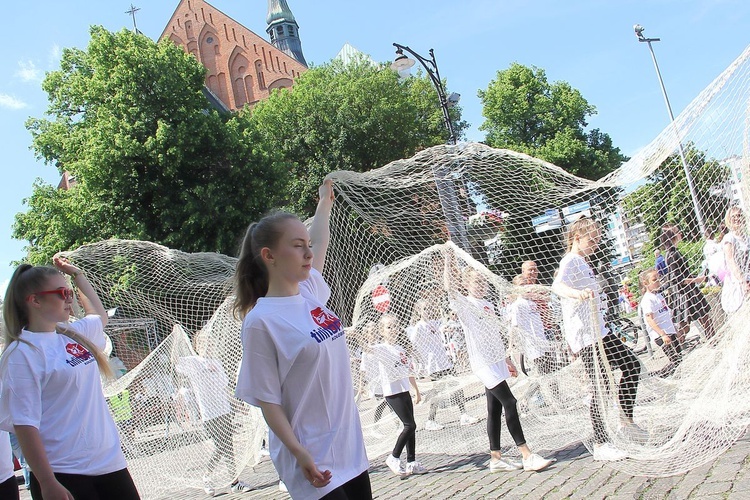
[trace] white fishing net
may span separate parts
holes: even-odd
[[[377,355],[379,344],[392,343],[403,349],[410,374],[416,377],[425,402],[416,407],[417,453],[477,453],[487,451],[485,388],[476,375],[510,357],[521,373],[509,381],[516,397],[525,436],[531,449],[550,455],[574,441],[594,445],[590,407],[597,398],[607,441],[629,455],[611,466],[635,475],[662,476],[680,473],[716,458],[746,430],[750,415],[750,345],[744,328],[749,319],[746,303],[727,315],[720,306],[721,284],[727,282],[727,263],[703,253],[705,228],[715,235],[730,206],[747,207],[750,148],[750,47],[654,140],[617,171],[597,182],[580,179],[548,163],[517,153],[476,144],[434,147],[367,173],[338,172],[332,175],[336,191],[326,277],[333,291],[329,304],[347,327],[355,386],[369,457],[374,458],[391,450],[399,430],[399,421],[384,403],[378,381],[404,375],[388,371]],[[129,398],[113,405],[130,467],[143,497],[165,496],[186,486],[201,487],[205,475],[218,486],[227,485],[243,467],[257,458],[266,429],[258,412],[232,398],[241,353],[240,322],[231,315],[233,258],[209,253],[189,255],[145,242],[113,240],[85,246],[67,255],[86,271],[107,307],[118,307],[108,330],[125,375],[105,388],[107,397]],[[560,301],[549,289],[565,249],[563,231],[583,214],[598,219],[604,228],[601,250],[589,260],[603,291],[607,325],[637,356],[641,370],[633,416],[637,428],[626,424],[617,396],[621,369],[594,357],[597,369],[587,375],[581,356],[574,356],[564,338]],[[624,289],[631,266],[653,267],[652,251],[662,224],[677,223],[686,238],[679,246],[694,277],[700,273],[703,259],[713,285],[702,291],[711,308],[709,316],[716,333],[695,323],[676,364],[640,329],[635,283]],[[736,225],[736,262],[746,274],[747,259],[741,246],[746,225]],[[537,280],[512,282],[526,261],[536,262]],[[502,431],[503,452],[517,453],[506,429]],[[598,314],[593,307],[587,326],[595,330]]]

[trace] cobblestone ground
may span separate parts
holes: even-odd
[[[586,448],[579,444],[556,453],[557,463],[542,473],[488,473],[487,468],[488,455],[478,454],[461,456],[421,455],[420,460],[431,470],[428,474],[403,478],[395,477],[384,464],[384,456],[371,461],[370,473],[375,499],[487,499],[494,498],[523,499],[642,499],[646,500],[667,499],[726,499],[731,500],[750,499],[750,434],[746,434],[734,446],[715,460],[682,475],[665,478],[651,478],[635,477],[612,469],[603,463],[594,461]],[[223,500],[258,499],[288,499],[288,495],[278,490],[278,476],[267,458],[254,467],[248,467],[239,478],[256,488],[248,493],[231,493],[227,489],[217,490],[216,497]],[[167,499],[208,499],[203,490],[186,489],[172,493]],[[32,497],[22,489],[21,500],[28,500]]]

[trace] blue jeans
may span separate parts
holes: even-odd
[[[13,454],[16,458],[21,466],[25,484],[26,490],[30,489],[30,470],[27,464],[19,443],[15,434],[11,432],[10,435],[10,440]]]

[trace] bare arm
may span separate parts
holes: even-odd
[[[309,231],[311,241],[313,245],[313,267],[321,273],[325,263],[325,259],[330,239],[330,217],[334,199],[333,183],[331,179],[326,179],[319,189],[320,200],[319,200],[312,224]]]
[[[415,377],[409,377],[410,385],[414,388],[415,392],[415,404],[416,404],[420,403],[421,399],[421,394],[417,384],[416,381]]]
[[[102,323],[102,327],[106,326],[108,319],[107,312],[100,300],[93,287],[81,270],[69,262],[66,258],[56,255],[53,259],[53,263],[57,269],[66,274],[74,276],[73,280],[79,291],[79,298],[86,314],[98,315]]]
[[[593,298],[594,294],[593,290],[587,288],[580,290],[569,286],[559,281],[554,281],[551,288],[552,292],[561,297],[582,300]]]
[[[313,486],[318,488],[326,486],[330,482],[332,475],[330,470],[323,471],[319,471],[311,455],[299,442],[297,438],[294,434],[290,423],[281,406],[276,404],[271,403],[261,402],[260,405],[264,418],[270,428],[274,433],[294,456],[303,471],[305,477]]]
[[[653,313],[644,313],[644,318],[647,324],[661,337],[665,344],[670,344],[671,340],[664,330],[659,327],[655,320]]]
[[[72,494],[59,483],[55,477],[46,454],[38,429],[36,427],[25,425],[21,425],[13,427],[26,460],[40,484],[43,498],[54,500],[74,500]]]

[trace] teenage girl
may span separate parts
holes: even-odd
[[[433,304],[427,299],[420,299],[415,302],[413,316],[414,326],[408,330],[408,335],[420,362],[420,372],[434,381],[445,377],[454,374],[454,365],[447,352],[442,333],[437,306]],[[461,414],[460,419],[460,425],[471,425],[477,423],[478,419],[467,413],[465,404],[466,398],[462,388],[449,395],[449,401],[457,406]],[[428,430],[439,430],[444,427],[435,421],[437,411],[440,404],[433,400],[425,427]]]
[[[622,372],[619,384],[619,403],[624,415],[624,424],[637,431],[633,421],[634,408],[640,373],[640,362],[632,351],[615,335],[608,332],[604,322],[605,301],[601,290],[588,259],[597,249],[601,236],[600,224],[587,216],[572,223],[569,231],[567,252],[562,259],[551,290],[560,297],[565,338],[572,352],[580,356],[593,389],[590,411],[594,432],[594,459],[614,461],[625,458],[626,454],[609,443],[600,408],[599,393],[599,384],[596,379],[595,356],[599,356],[597,347],[601,338],[606,358],[612,368],[619,368]],[[595,301],[596,312],[592,322],[591,300]],[[600,366],[600,375],[603,380],[607,376]]]
[[[729,232],[723,239],[721,243],[727,272],[722,293],[722,305],[726,313],[735,312],[742,304],[744,298],[750,290],[750,283],[748,279],[748,271],[750,271],[750,246],[748,242],[745,217],[743,212],[737,205],[729,208],[725,216],[725,222]]]
[[[454,254],[448,253],[446,260],[445,288],[449,292],[453,307],[457,312],[465,334],[471,370],[484,385],[488,411],[487,430],[490,447],[490,459],[489,468],[490,472],[523,470],[528,471],[542,471],[554,462],[532,452],[526,443],[517,409],[517,401],[507,383],[507,379],[518,374],[509,357],[505,358],[505,349],[498,331],[489,331],[485,317],[496,317],[495,306],[485,298],[487,291],[487,281],[476,269],[468,267],[464,270],[463,281],[468,297],[454,291],[452,275],[457,271]],[[501,457],[501,418],[504,410],[508,429],[523,458],[521,463]]]
[[[270,454],[276,469],[294,499],[366,499],[372,497],[362,430],[353,392],[349,354],[340,319],[325,305],[330,296],[330,289],[321,275],[330,237],[329,221],[334,197],[332,182],[328,179],[319,189],[320,199],[310,232],[296,216],[283,212],[268,216],[249,226],[243,241],[236,271],[236,294],[235,311],[245,315],[242,328],[243,354],[235,393],[239,399],[260,408],[269,427]]]
[[[30,488],[33,499],[138,499],[139,495],[127,468],[116,426],[103,395],[100,375],[113,376],[108,361],[102,351],[105,346],[104,327],[108,318],[105,309],[85,275],[63,257],[54,257],[54,267],[36,267],[26,264],[19,266],[11,278],[4,300],[5,341],[6,347],[0,362],[2,389],[0,396],[0,429],[15,432],[31,470]],[[86,314],[84,318],[68,323],[73,311],[74,292],[65,275],[69,275],[78,289],[80,301]]]
[[[414,377],[409,375],[410,369],[409,360],[405,351],[399,344],[399,336],[401,328],[397,318],[390,314],[384,314],[380,320],[382,342],[371,346],[370,354],[376,362],[378,367],[378,380],[382,387],[382,392],[388,404],[403,424],[403,429],[398,437],[392,453],[386,458],[386,464],[396,475],[422,474],[427,472],[421,463],[417,462],[415,453],[416,445],[415,435],[416,431],[416,423],[414,417],[414,410],[409,388],[410,383],[415,391],[415,402],[419,403],[422,398]],[[403,467],[400,457],[405,447],[407,452],[407,464]]]
[[[650,339],[655,343],[660,346],[674,367],[681,361],[681,347],[668,305],[659,291],[661,283],[657,269],[648,269],[639,276],[642,298],[639,306],[645,322]]]
[[[691,323],[697,320],[702,325],[706,338],[710,339],[714,336],[715,332],[710,316],[710,306],[697,285],[707,280],[705,274],[694,278],[690,273],[689,267],[685,258],[677,248],[678,243],[682,240],[682,234],[679,228],[672,224],[665,224],[660,235],[660,242],[665,255],[665,259],[667,267],[668,302],[677,331],[679,341],[684,344]]]

